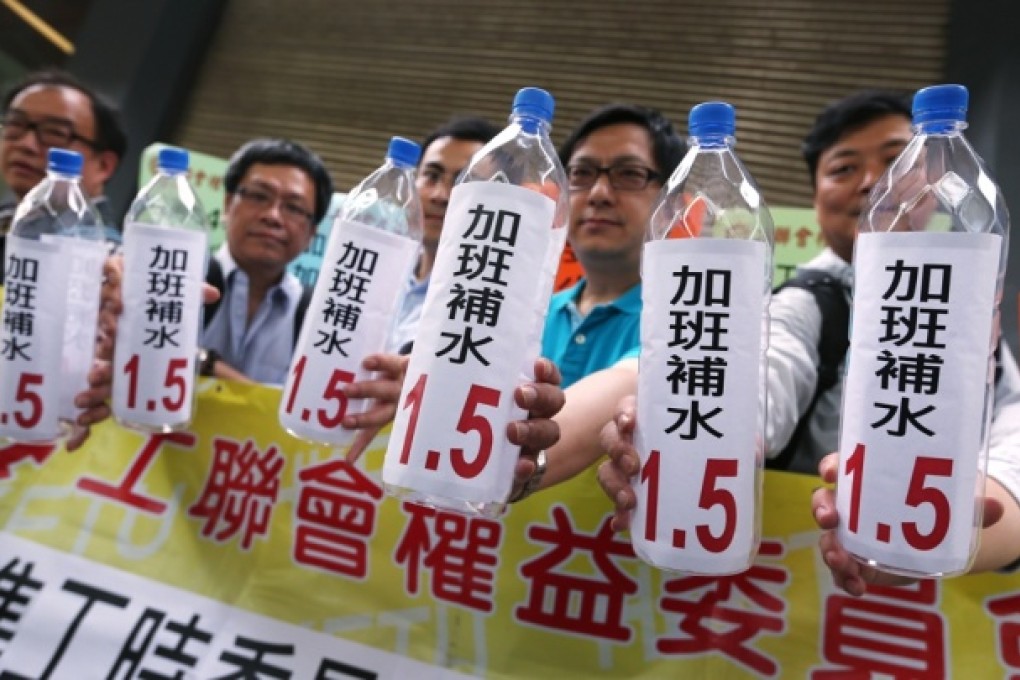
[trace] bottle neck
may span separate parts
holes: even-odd
[[[968,126],[966,120],[952,119],[942,119],[940,120],[929,120],[915,124],[915,132],[919,134],[932,135],[950,135],[960,133]]]
[[[387,157],[386,162],[390,165],[401,170],[411,170],[415,169],[415,165],[408,163],[406,163],[391,157]]]
[[[541,132],[548,134],[550,126],[548,122],[541,118],[535,115],[526,113],[516,113],[511,116],[511,122],[519,125],[524,132],[531,134],[538,134]]]
[[[80,183],[81,175],[77,174],[66,173],[54,170],[47,170],[47,176],[50,180],[57,181],[72,182],[77,184]]]
[[[164,167],[159,167],[158,170],[159,173],[169,176],[179,176],[187,174],[187,170],[166,168]]]
[[[728,135],[712,133],[698,136],[692,136],[689,141],[691,147],[697,147],[703,150],[712,149],[717,150],[726,148],[732,146],[735,142],[734,137]]]

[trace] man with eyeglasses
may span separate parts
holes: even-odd
[[[686,151],[684,141],[676,134],[670,122],[656,111],[635,105],[613,104],[593,111],[574,128],[558,151],[567,173],[570,196],[569,241],[586,275],[574,286],[553,296],[544,329],[542,354],[560,367],[564,388],[591,373],[612,365],[630,349],[638,347],[641,303],[640,258],[648,220],[663,183],[679,163]]]
[[[456,180],[467,166],[472,156],[499,132],[499,128],[484,119],[473,117],[454,117],[430,133],[422,144],[422,154],[418,167],[416,182],[423,213],[423,228],[422,251],[414,273],[407,285],[389,343],[391,349],[407,353],[416,332],[436,255],[451,191]]]
[[[114,107],[95,92],[69,74],[58,70],[46,70],[29,74],[5,93],[3,100],[3,117],[0,126],[0,171],[8,188],[13,195],[0,204],[0,233],[6,234],[18,202],[46,176],[47,153],[50,148],[66,148],[82,153],[83,161],[81,186],[108,225],[115,226],[104,193],[105,185],[117,168],[126,150],[127,140]]]
[[[115,108],[98,94],[66,72],[54,69],[29,73],[3,95],[0,125],[0,173],[10,193],[0,203],[0,277],[3,277],[5,240],[18,204],[46,175],[47,157],[50,148],[66,148],[82,153],[83,161],[81,186],[107,225],[116,228],[104,194],[105,184],[116,170],[126,150],[127,140]],[[104,301],[98,336],[97,359],[89,374],[89,388],[76,396],[76,404],[82,411],[75,422],[77,426],[65,445],[69,451],[79,448],[88,436],[90,426],[107,418],[110,412],[107,404],[111,382],[110,361],[114,333],[103,320],[107,318],[107,288],[104,284]],[[108,260],[104,276],[116,273]]]
[[[333,183],[321,159],[301,144],[284,139],[257,139],[244,144],[230,160],[223,179],[226,194],[223,214],[227,238],[210,263],[209,282],[222,290],[222,299],[206,311],[206,325],[202,334],[200,370],[204,375],[282,385],[289,365],[299,322],[309,298],[298,278],[287,270],[288,265],[306,249],[328,207],[333,191]]]
[[[638,348],[641,304],[640,259],[647,223],[661,186],[681,160],[687,148],[669,121],[656,111],[639,106],[614,104],[593,111],[572,130],[558,152],[567,172],[570,195],[568,237],[586,276],[571,288],[552,297],[544,329],[542,355],[559,367],[563,388],[595,371],[611,366],[626,353]],[[345,386],[348,397],[376,399],[372,409],[364,414],[346,416],[343,427],[361,430],[347,456],[354,459],[363,452],[379,428],[392,419],[408,358],[375,354],[365,359],[365,368],[378,372],[373,380]],[[514,501],[520,500],[536,489],[544,473],[544,457],[535,455],[558,439],[558,428],[547,419],[563,405],[559,402],[554,409],[531,409],[530,404],[518,404],[542,421],[531,421],[518,439],[527,449],[515,471]],[[547,381],[539,378],[540,389],[554,391]],[[422,166],[427,171],[426,156]]]

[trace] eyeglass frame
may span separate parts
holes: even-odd
[[[97,140],[88,138],[77,133],[73,122],[67,119],[47,116],[40,119],[34,120],[19,110],[5,112],[0,122],[0,139],[7,141],[15,141],[20,139],[30,132],[34,134],[41,145],[51,148],[67,148],[76,141],[83,143],[94,151],[99,151]],[[50,143],[43,139],[43,128],[47,125],[67,126],[63,131],[67,135],[60,142]],[[18,126],[22,128],[21,133],[11,137],[9,130],[17,130]],[[10,122],[12,114],[24,119],[20,120],[15,119],[14,126]]]
[[[647,188],[652,181],[661,181],[663,175],[655,170],[639,163],[629,162],[619,163],[607,166],[599,166],[592,163],[580,162],[565,165],[569,191],[587,191],[593,188],[597,183],[602,174],[606,174],[613,189],[619,191],[641,191]],[[645,172],[646,176],[643,184],[639,187],[620,187],[615,179],[613,173],[623,169],[639,169]],[[572,184],[571,177],[572,168],[583,168],[596,172],[590,184],[583,186]]]
[[[242,185],[237,187],[233,193],[239,196],[242,201],[259,210],[267,210],[277,204],[281,205],[281,215],[289,222],[310,227],[315,224],[315,217],[314,212],[307,210],[302,206],[298,205],[291,200],[270,189],[261,187],[251,187]]]

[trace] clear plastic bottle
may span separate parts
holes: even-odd
[[[342,391],[343,385],[369,378],[361,363],[366,355],[385,350],[405,282],[413,269],[420,250],[422,231],[422,210],[415,182],[415,169],[421,153],[418,143],[396,136],[390,142],[384,163],[348,194],[332,227],[320,272],[292,360],[279,409],[280,424],[292,434],[303,439],[336,447],[349,444],[355,433],[339,426],[345,415],[365,410],[363,400],[349,401]]]
[[[69,432],[70,425],[79,413],[72,400],[87,387],[87,375],[93,363],[103,262],[106,256],[101,218],[79,186],[83,157],[73,150],[49,149],[47,176],[22,199],[16,211],[6,247],[3,325],[0,329],[0,354],[4,363],[0,373],[0,436],[9,441],[52,441]]]
[[[555,273],[564,243],[569,210],[565,174],[549,136],[555,100],[539,88],[524,88],[515,95],[509,126],[475,154],[451,195],[442,235],[382,472],[386,491],[401,498],[469,514],[492,517],[501,513],[510,492],[519,449],[505,438],[507,422],[526,415],[513,402],[513,391],[521,381],[533,379],[533,364],[540,351],[540,340]]]
[[[692,108],[689,119],[690,138],[688,152],[663,189],[652,216],[642,259],[642,349],[638,387],[638,413],[635,443],[643,464],[635,489],[638,501],[631,534],[636,553],[649,564],[666,570],[709,575],[733,574],[747,569],[755,557],[760,539],[761,495],[766,400],[765,389],[768,316],[772,274],[773,221],[757,187],[734,151],[735,111],[725,102],[707,102]]]
[[[998,336],[996,325],[1007,261],[1009,220],[1004,197],[963,135],[969,94],[962,85],[940,85],[919,90],[913,101],[914,137],[872,190],[861,222],[854,254],[855,284],[850,349],[842,408],[837,503],[840,541],[859,561],[885,571],[916,577],[943,577],[965,572],[973,561],[982,522],[982,501],[995,382],[993,353]]]
[[[203,206],[188,179],[189,153],[175,146],[159,149],[156,174],[138,193],[125,218],[123,296],[124,308],[118,327],[114,359],[112,411],[116,419],[125,426],[149,432],[171,432],[187,428],[193,417],[198,335],[201,327],[201,291],[208,254],[208,227]]]

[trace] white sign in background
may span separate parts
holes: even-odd
[[[637,555],[655,567],[688,573],[718,575],[744,571],[754,559],[759,541],[764,406],[762,361],[767,345],[764,318],[769,298],[766,245],[760,242],[709,238],[655,241],[645,245],[642,267],[643,299],[637,428],[634,440],[643,465],[636,484],[637,506],[630,535]],[[704,427],[691,422],[703,417]]]
[[[837,501],[840,540],[852,554],[892,570],[915,574],[948,575],[966,569],[975,537],[975,501],[982,487],[988,416],[984,411],[1001,237],[990,234],[942,233],[871,233],[858,235],[855,256],[855,281],[851,339],[843,403]],[[947,300],[921,298],[921,290],[940,290],[944,277],[937,271],[924,280],[925,265],[946,265],[951,269]],[[895,371],[884,390],[880,374],[894,361]],[[915,287],[911,299],[899,300],[911,284]],[[911,282],[908,267],[919,273]],[[883,296],[898,282],[888,300]]]
[[[62,379],[60,383],[60,417],[69,422],[75,420],[81,411],[74,403],[75,397],[88,387],[88,374],[93,366],[102,281],[103,264],[108,255],[107,244],[102,241],[89,241],[65,236],[43,235],[41,241],[57,243],[61,249],[63,260],[61,266],[69,269],[67,282],[62,363]]]
[[[279,412],[280,425],[298,437],[335,446],[347,445],[356,433],[339,427],[345,414],[363,412],[366,406],[365,400],[348,400],[342,391],[343,385],[367,379],[371,373],[362,368],[362,361],[368,354],[384,351],[405,284],[415,264],[420,245],[416,240],[354,222],[343,222],[333,229],[287,377]],[[342,350],[331,346],[329,340],[334,334],[343,340]],[[349,294],[344,294],[338,287],[345,288]]]
[[[273,677],[320,679],[370,677],[386,680],[413,678],[418,680],[467,679],[461,673],[265,617],[4,533],[0,535],[0,567],[10,578],[15,574],[25,575],[16,597],[6,611],[0,630],[14,634],[8,639],[0,639],[3,672],[14,677],[77,680],[136,677],[142,669],[161,676],[197,679],[240,676],[241,659],[264,658],[258,666],[266,673],[268,665],[287,673]],[[263,645],[263,652],[256,652],[251,643]]]
[[[536,191],[501,183],[469,182],[453,189],[417,336],[398,405],[398,409],[384,463],[383,480],[389,490],[421,501],[471,513],[475,503],[486,507],[479,512],[496,512],[509,493],[519,449],[505,438],[506,424],[524,414],[513,402],[513,390],[523,381],[532,379],[556,266],[565,240],[565,229],[553,229],[555,202]],[[487,290],[502,295],[494,324],[465,321],[465,308],[454,305],[455,287],[472,292]],[[515,214],[520,216],[515,244],[478,238],[484,227],[479,222],[470,236],[471,224],[482,221],[479,210],[491,213],[491,230],[501,222],[505,231]],[[501,262],[509,266],[496,276],[494,248],[513,252]],[[466,349],[468,333],[482,359]],[[454,275],[463,268],[481,275]],[[505,285],[485,281],[488,277],[504,281]]]
[[[6,243],[5,281],[3,315],[3,322],[0,326],[0,347],[3,353],[3,367],[0,371],[0,436],[19,441],[51,441],[61,436],[59,404],[62,356],[69,270],[59,244],[50,243],[8,235]]]
[[[124,269],[122,291],[124,309],[119,323],[115,353],[112,403],[114,414],[120,422],[153,430],[181,428],[191,421],[196,370],[195,366],[201,308],[201,294],[207,254],[206,233],[134,223],[127,226],[124,239]],[[166,328],[172,340],[162,340],[156,329]]]

